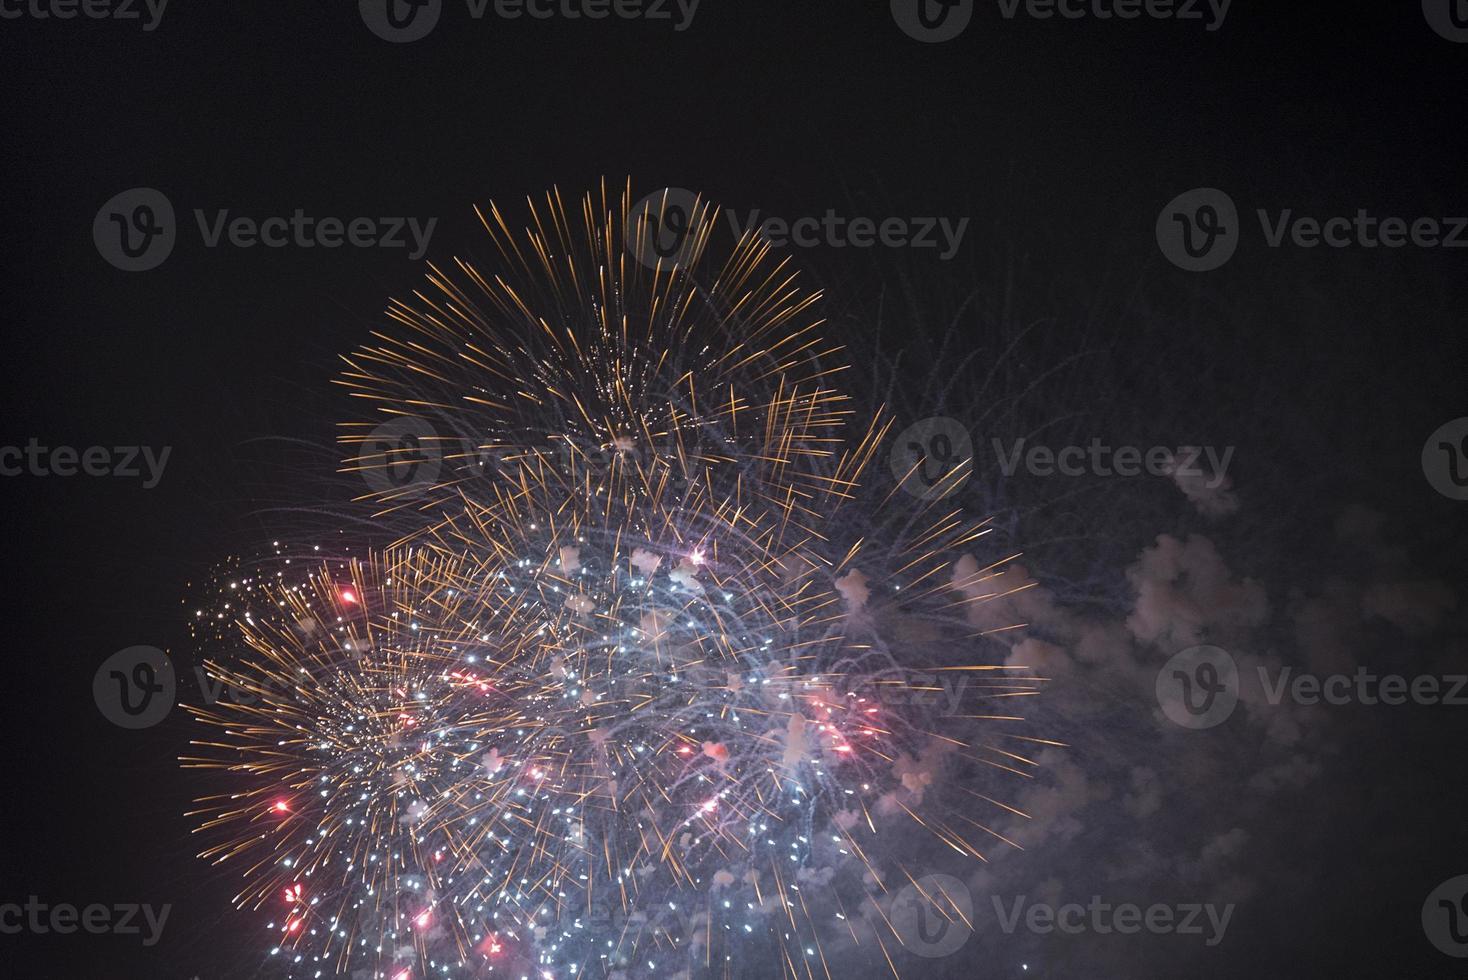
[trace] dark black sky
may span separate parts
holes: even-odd
[[[30,978],[252,976],[258,943],[229,909],[230,877],[197,861],[184,812],[195,787],[175,765],[190,732],[180,713],[147,732],[123,732],[100,717],[88,692],[98,663],[127,645],[156,644],[190,665],[181,597],[217,559],[267,543],[293,521],[265,511],[275,501],[313,507],[325,492],[312,476],[282,477],[292,454],[264,438],[326,444],[341,413],[328,384],[337,356],[362,341],[389,297],[413,289],[422,268],[398,251],[205,248],[193,226],[193,208],[249,215],[438,216],[430,257],[483,248],[470,204],[514,205],[554,184],[572,197],[601,179],[694,188],[727,206],[793,216],[826,212],[970,216],[973,230],[954,262],[907,256],[919,281],[961,295],[1001,255],[1032,271],[1023,284],[1067,295],[1021,297],[1020,305],[1070,311],[1114,304],[1143,282],[1159,290],[1182,325],[1163,342],[1116,320],[1130,353],[1169,349],[1147,362],[1120,357],[1108,399],[1129,391],[1165,427],[1173,395],[1181,418],[1208,419],[1222,441],[1265,429],[1280,438],[1243,465],[1293,497],[1263,505],[1269,536],[1290,537],[1320,511],[1359,502],[1399,516],[1421,562],[1446,578],[1461,570],[1462,513],[1427,488],[1415,461],[1428,432],[1467,412],[1460,342],[1464,252],[1272,254],[1254,233],[1228,267],[1200,278],[1176,271],[1157,254],[1152,225],[1163,203],[1192,186],[1225,187],[1240,205],[1334,214],[1465,214],[1462,144],[1468,47],[1434,35],[1416,4],[1236,3],[1217,33],[1195,23],[1005,20],[987,3],[959,40],[922,45],[898,30],[885,4],[702,2],[689,30],[638,21],[474,21],[452,0],[429,38],[394,46],[368,32],[352,3],[198,4],[174,0],[155,31],[117,21],[1,19],[0,246],[6,340],[0,445],[168,445],[173,455],[157,489],[118,479],[4,477],[3,620],[8,641],[0,900],[174,903],[158,946],[112,936],[0,936],[0,971]],[[1238,958],[1199,959],[1194,975],[1228,975],[1239,963],[1322,962],[1381,975],[1449,976],[1415,921],[1421,895],[1467,867],[1455,808],[1462,721],[1392,717],[1379,767],[1336,782],[1344,830],[1321,858],[1340,862],[1300,931],[1274,923],[1240,939]],[[159,269],[127,274],[103,262],[92,242],[92,219],[107,198],[138,185],[163,190],[182,217],[179,245]],[[819,276],[867,299],[884,259],[823,251],[811,257]],[[1323,324],[1315,315],[1343,295],[1349,315]],[[1319,459],[1329,460],[1333,499],[1318,498]],[[1315,462],[1289,454],[1290,439],[1313,442]],[[1370,786],[1385,771],[1398,781],[1384,794]]]

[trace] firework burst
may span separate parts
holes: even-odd
[[[203,855],[240,866],[246,881],[238,903],[275,912],[276,950],[300,976],[357,970],[392,979],[518,971],[550,977],[677,971],[831,974],[823,944],[839,923],[853,943],[867,941],[853,920],[883,916],[875,892],[904,870],[889,839],[904,822],[976,860],[1001,839],[976,806],[1016,812],[975,789],[977,771],[1024,779],[1031,764],[1012,703],[1036,692],[1037,680],[1003,660],[970,625],[969,608],[1003,594],[1004,556],[975,561],[986,526],[930,501],[898,521],[871,519],[896,504],[863,488],[888,423],[853,424],[846,396],[829,386],[841,359],[815,332],[811,301],[763,243],[746,238],[705,286],[707,211],[697,209],[679,263],[644,267],[625,246],[632,196],[611,207],[587,197],[577,233],[554,194],[518,240],[495,208],[485,222],[504,261],[496,275],[456,262],[460,285],[435,268],[429,293],[389,311],[402,329],[354,355],[342,383],[390,417],[422,423],[445,474],[371,495],[398,541],[381,554],[269,586],[263,611],[238,622],[250,652],[209,672],[257,701],[194,711],[217,732],[187,764],[226,770],[236,787],[201,806],[202,830],[221,837]],[[364,474],[397,468],[403,448],[376,448],[357,422],[346,437]],[[961,697],[939,711],[940,676],[962,676]]]
[[[734,504],[768,501],[796,513],[807,495],[841,490],[814,462],[839,451],[850,403],[830,382],[843,369],[838,347],[823,340],[813,308],[819,295],[801,288],[787,260],[774,261],[769,244],[752,234],[741,238],[721,263],[710,255],[713,208],[701,201],[689,208],[677,261],[644,263],[633,246],[640,221],[667,223],[662,198],[635,203],[629,187],[614,204],[604,190],[582,201],[582,223],[572,222],[556,192],[530,208],[530,227],[516,237],[497,208],[476,212],[499,255],[494,273],[460,259],[449,269],[431,266],[427,287],[386,311],[398,329],[375,333],[374,343],[349,356],[340,384],[371,411],[370,419],[346,424],[342,442],[355,451],[347,466],[370,477],[428,466],[433,481],[370,480],[383,513],[406,507],[431,511],[463,494],[483,499],[492,484],[555,481],[559,498],[588,508],[613,499],[639,507],[648,496],[708,494]],[[383,428],[415,439],[380,438]]]

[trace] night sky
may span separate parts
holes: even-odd
[[[430,34],[401,44],[377,36],[353,3],[167,5],[159,19],[37,18],[35,0],[0,0],[5,376],[0,447],[170,447],[159,478],[41,474],[25,467],[2,477],[6,710],[0,903],[172,905],[160,936],[0,932],[0,973],[24,978],[274,978],[263,919],[231,908],[238,871],[201,862],[190,800],[218,786],[177,763],[200,731],[181,708],[141,731],[110,724],[90,692],[102,661],[134,645],[166,649],[189,702],[201,651],[189,628],[201,585],[223,561],[270,553],[272,541],[374,544],[334,438],[356,409],[331,379],[433,262],[495,259],[472,207],[493,202],[523,222],[525,200],[556,186],[569,202],[598,187],[688,188],[738,216],[933,219],[935,246],[780,245],[824,297],[825,334],[848,347],[858,401],[889,406],[899,431],[933,416],[957,419],[972,437],[975,474],[953,501],[969,513],[990,514],[1035,587],[984,615],[1032,626],[1012,652],[1051,680],[1029,709],[1036,735],[1061,742],[1017,801],[1031,812],[1023,848],[985,866],[919,852],[917,866],[961,878],[972,893],[975,933],[946,956],[894,952],[902,977],[1458,976],[1468,945],[1430,933],[1435,890],[1468,871],[1462,767],[1464,704],[1271,704],[1248,679],[1373,673],[1440,679],[1468,672],[1463,586],[1468,438],[1468,415],[1462,342],[1468,228],[1461,139],[1468,46],[1438,35],[1453,0],[1419,4],[1233,3],[1214,31],[1206,2],[1196,20],[1037,17],[981,1],[957,38],[925,43],[898,26],[918,4],[703,3],[659,18],[473,17],[463,0],[447,0]],[[1225,936],[1005,932],[994,904],[1088,902],[1094,894],[1111,903],[1235,906]],[[1179,477],[1006,471],[1002,446],[1230,447],[1227,483],[1200,488]],[[1153,687],[1172,655],[1203,643],[1229,651],[1246,683],[1237,713],[1200,731],[1171,722]],[[403,221],[404,248],[209,245],[197,219],[288,217]],[[98,251],[93,224],[113,197],[155,187],[177,212],[174,249],[156,268],[126,272]],[[1218,188],[1233,204],[1237,251],[1220,268],[1191,272],[1168,259],[1171,202],[1195,188]],[[1358,216],[1436,220],[1446,246],[1367,247]],[[847,938],[830,949],[833,975],[890,977],[882,955]],[[1308,227],[1269,241],[1281,216],[1338,222],[1344,247],[1306,246]],[[895,480],[883,454],[873,475],[883,493]],[[419,257],[409,230],[434,220]],[[779,976],[750,962],[732,975]]]

